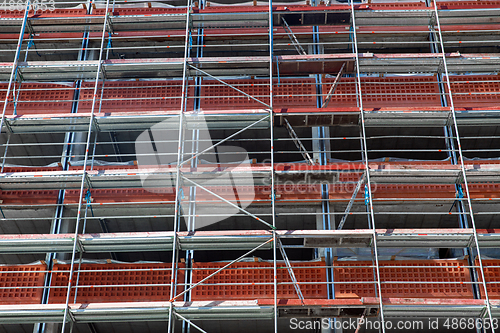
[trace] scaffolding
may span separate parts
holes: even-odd
[[[419,332],[431,332],[431,320],[470,332],[495,332],[500,312],[500,231],[496,224],[500,201],[500,76],[499,72],[500,0],[400,2],[309,1],[302,3],[230,3],[104,0],[75,2],[29,1],[0,6],[1,169],[0,174],[0,324],[5,332],[158,332],[289,332],[293,319],[330,324],[320,332],[389,332],[404,319],[427,320]]]

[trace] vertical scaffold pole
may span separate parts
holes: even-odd
[[[99,55],[93,94],[91,111],[88,129],[84,159],[83,166],[82,177],[79,196],[74,238],[70,268],[65,307],[61,332],[64,333],[68,315],[69,307],[68,307],[71,291],[73,281],[72,280],[74,269],[75,256],[79,238],[78,236],[79,228],[79,224],[81,220],[81,212],[84,188],[87,177],[87,173],[86,169],[89,155],[89,150],[91,139],[95,108],[99,79],[102,67],[102,61],[104,44],[106,33],[107,22],[108,22],[107,18],[109,7],[109,0],[106,0],[106,9],[104,15],[103,25]]]
[[[379,264],[375,222],[371,186],[368,155],[364,114],[363,105],[363,99],[360,75],[359,58],[357,38],[356,28],[355,13],[353,0],[350,0],[353,35],[353,42],[355,58],[356,76],[356,82],[359,93],[358,97],[359,103],[361,127],[362,135],[363,153],[364,165],[365,163],[366,180],[365,187],[367,187],[369,206],[371,222],[373,243],[373,248],[375,260],[375,275],[378,292],[379,305],[380,309],[380,316],[382,332],[385,332],[385,322],[383,308],[382,294],[380,276],[380,268]]]
[[[269,0],[269,18],[268,16],[269,24],[269,93],[270,97],[269,102],[270,110],[269,108],[270,116],[270,148],[271,170],[271,196],[272,206],[271,208],[273,232],[273,268],[274,302],[274,329],[275,333],[278,333],[278,307],[277,296],[278,291],[277,276],[277,244],[275,199],[275,186],[274,163],[274,127],[273,104],[273,15],[272,0]]]
[[[439,16],[437,4],[436,0],[434,0],[434,10],[438,32],[444,71],[446,76],[446,84],[448,91],[448,95],[450,102],[451,113],[453,118],[453,124],[456,136],[459,157],[460,167],[463,178],[467,203],[469,207],[469,212],[477,254],[482,282],[485,298],[487,312],[490,322],[491,332],[495,333],[495,328],[493,324],[493,319],[484,271],[478,239],[474,215],[471,202],[469,188],[465,168],[461,144],[455,110],[447,62]]]
[[[180,221],[180,202],[179,204],[180,193],[179,189],[180,185],[180,171],[183,155],[183,144],[184,110],[186,106],[187,88],[187,64],[189,53],[189,43],[190,17],[192,8],[192,4],[190,0],[187,0],[185,36],[183,70],[182,87],[181,106],[179,114],[178,141],[178,146],[176,171],[174,211],[173,234],[172,257],[172,262],[170,294],[170,302],[168,320],[168,333],[172,333],[174,328],[174,323],[175,319],[173,313],[173,304],[176,287],[176,283],[175,279],[177,263],[177,243],[178,239],[177,237],[178,225]]]

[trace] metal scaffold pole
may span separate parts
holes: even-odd
[[[101,74],[103,55],[104,45],[106,34],[106,29],[108,21],[106,18],[108,14],[109,4],[109,0],[106,0],[106,4],[103,23],[99,53],[99,56],[93,92],[92,103],[88,128],[82,172],[82,177],[80,185],[79,194],[78,207],[75,226],[74,240],[71,255],[71,260],[65,306],[61,332],[65,332],[66,323],[69,315],[69,303],[71,294],[71,290],[73,286],[73,278],[76,251],[80,247],[78,242],[79,226],[81,219],[81,212],[85,186],[88,180],[87,177],[87,165],[92,133],[92,129],[94,126],[94,116],[95,106],[97,99],[97,94],[99,83],[99,78]],[[73,320],[71,326],[73,328]]]
[[[274,319],[274,329],[275,333],[278,332],[278,299],[277,264],[277,244],[278,240],[276,232],[276,211],[275,202],[276,198],[275,179],[275,173],[274,169],[275,165],[274,158],[274,124],[273,101],[273,76],[274,56],[273,45],[274,41],[273,34],[273,9],[272,0],[269,0],[268,14],[269,44],[269,97],[270,129],[270,148],[271,170],[271,208],[273,235],[273,277]]]
[[[482,287],[486,304],[487,315],[490,322],[491,332],[495,333],[495,329],[494,320],[492,312],[490,300],[488,292],[486,280],[478,237],[474,213],[471,200],[469,187],[460,137],[453,95],[450,80],[450,75],[448,70],[447,57],[444,46],[443,38],[437,1],[434,0],[434,11],[439,38],[439,43],[441,50],[441,54],[443,65],[444,73],[446,76],[446,84],[453,122],[453,127],[455,131],[459,158],[459,162],[461,174],[465,188],[465,192],[473,233],[474,244],[477,252],[477,259],[479,263],[479,267]]]
[[[181,106],[179,112],[179,119],[177,149],[175,191],[174,212],[173,235],[174,236],[172,246],[172,261],[170,295],[170,303],[168,315],[168,333],[172,333],[174,330],[175,321],[174,314],[174,308],[173,304],[176,291],[177,260],[178,250],[178,227],[180,223],[181,213],[180,194],[181,188],[181,164],[183,160],[184,148],[184,113],[186,108],[187,100],[188,79],[187,74],[188,61],[190,49],[190,38],[189,40],[191,26],[190,22],[191,20],[192,4],[192,0],[187,0],[184,52],[182,85]]]
[[[365,185],[365,191],[368,195],[369,205],[369,214],[371,222],[373,245],[373,253],[375,260],[375,271],[374,278],[375,276],[377,290],[379,307],[380,307],[379,314],[381,322],[381,330],[385,333],[385,322],[383,305],[381,281],[380,276],[380,270],[378,254],[377,238],[372,194],[370,176],[370,172],[366,134],[365,120],[363,104],[363,93],[360,74],[360,64],[359,57],[357,36],[356,17],[353,0],[350,0],[351,12],[353,42],[356,61],[355,65],[356,69],[356,82],[357,90],[359,93],[358,97],[360,114],[360,123],[362,135],[362,145],[365,169],[366,182]]]

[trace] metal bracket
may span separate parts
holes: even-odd
[[[437,20],[436,16],[434,12],[432,12],[430,17],[429,20],[429,26],[433,27],[437,24]]]
[[[453,111],[450,111],[448,115],[448,118],[447,118],[445,126],[449,126],[453,125]],[[451,137],[449,137],[449,139],[454,139]],[[451,136],[451,133],[450,134]]]
[[[461,169],[457,177],[455,184],[459,184],[458,185],[464,182],[464,178],[465,180],[463,173]]]
[[[13,131],[9,122],[7,119],[4,119],[4,123],[7,130],[8,134],[13,134]]]
[[[16,80],[15,78],[16,82],[22,83],[20,82],[24,81],[24,78],[20,70],[19,71],[19,66],[20,65],[16,64]]]
[[[100,129],[99,125],[95,116],[92,116],[92,121],[94,128],[95,132],[100,132]]]
[[[113,34],[114,34],[113,28],[112,26],[112,22],[110,17],[110,13],[108,11],[106,15],[107,27],[108,33]]]
[[[176,243],[176,247],[175,248],[181,251],[182,249],[183,251],[182,246],[180,240],[180,238],[178,237],[175,238]]]
[[[104,67],[103,64],[106,61],[104,60],[102,61],[101,62],[100,70],[103,80],[107,79],[106,78],[106,72]],[[103,87],[102,89],[104,89]]]
[[[483,307],[478,317],[481,318],[486,317],[487,307],[486,305],[485,307]]]
[[[26,26],[28,30],[30,35],[30,40],[31,38],[31,37],[35,35],[34,29],[33,28],[29,19],[27,19],[26,24]]]
[[[80,237],[77,237],[76,240],[76,244],[78,252],[83,253],[85,252],[83,244],[81,241]]]
[[[85,183],[87,184],[87,188],[89,189],[92,188],[91,182],[87,172],[85,171],[87,170],[84,170],[84,174],[83,176],[85,179]]]
[[[469,238],[468,242],[466,247],[469,248],[473,248],[471,247],[475,244],[472,243],[475,243],[474,237],[472,234]]]
[[[443,59],[440,59],[440,61],[437,69],[437,73],[442,74],[443,74],[445,70],[444,67],[444,63]]]
[[[67,313],[71,323],[76,323],[76,320],[74,316],[71,311],[71,309],[68,305],[67,309]]]

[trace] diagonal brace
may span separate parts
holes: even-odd
[[[299,150],[303,157],[307,160],[310,165],[314,165],[315,164],[313,160],[302,143],[290,124],[286,118],[284,118],[285,124],[290,136],[292,139],[294,143]]]
[[[288,258],[282,244],[280,239],[277,239],[277,244],[284,260],[289,274],[292,281],[297,294],[303,305],[305,304],[304,301],[304,297],[302,293],[299,285],[292,268]]]
[[[209,275],[190,287],[171,299],[169,302],[173,302],[178,298],[211,278],[223,270],[227,268],[233,264],[240,261],[247,256],[252,253],[256,251],[262,247],[273,241],[273,238],[270,238],[270,239],[263,243],[229,263],[223,267],[219,269],[213,273]]]
[[[266,119],[270,118],[270,115],[266,115],[266,116],[260,119],[231,135],[220,141],[215,144],[214,144],[200,152],[194,155],[181,163],[180,164],[179,166],[181,166],[188,162],[189,162],[194,159],[212,149],[227,141],[236,136]]]
[[[181,315],[174,311],[173,313],[182,320],[186,322],[190,325],[194,327],[199,331],[203,333],[207,333],[206,331],[202,329],[198,326],[192,322]]]
[[[183,179],[196,186],[209,193],[228,204],[235,208],[236,208],[247,215],[252,217],[260,222],[261,222],[270,228],[274,230],[277,228],[275,227],[253,214],[247,211],[235,204],[226,199],[211,191],[199,184],[189,179],[184,176],[181,176]]]
[[[344,70],[345,66],[346,63],[344,62],[335,79],[328,93],[324,102],[321,107],[323,108],[327,107],[330,101],[332,96],[335,91],[337,85]]]
[[[355,199],[360,189],[362,184],[365,182],[366,174],[367,173],[363,173],[363,174],[359,180],[354,191],[350,200],[347,206],[344,214],[341,220],[337,229],[338,230],[342,230],[343,227],[351,209],[353,205]]]
[[[267,104],[237,88],[218,78],[202,70],[188,63],[187,64],[188,66],[204,74],[233,89],[250,98],[265,106],[267,107],[265,108],[271,109],[271,105]]]
[[[284,24],[284,27],[285,31],[292,42],[292,43],[297,51],[300,55],[308,55],[300,44],[298,40],[286,21],[284,17],[282,17],[282,20]]]

